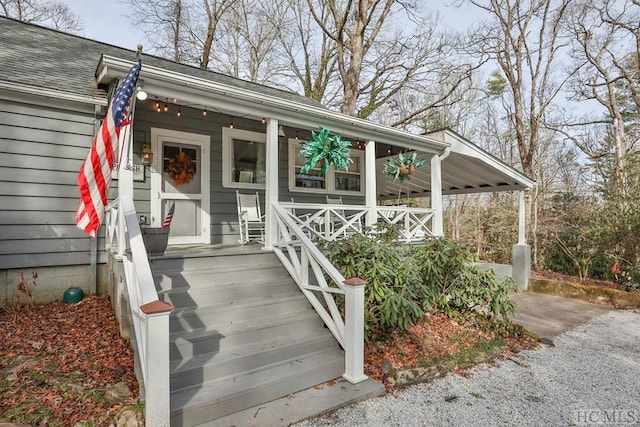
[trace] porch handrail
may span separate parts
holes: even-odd
[[[169,315],[173,309],[171,305],[159,300],[152,275],[132,196],[120,196],[118,214],[120,221],[124,221],[125,236],[117,236],[126,240],[128,249],[122,258],[124,272],[136,342],[138,347],[138,355],[145,387],[145,425],[169,427],[170,423],[169,342]]]
[[[305,233],[298,217],[293,212],[295,203],[272,203],[278,226],[277,241],[274,245],[274,251],[291,276],[345,351],[345,371],[344,378],[353,383],[357,383],[367,379],[364,370],[364,282],[353,284],[353,282],[346,281],[344,277],[328,260]],[[345,295],[344,306],[344,318],[334,299],[334,294]]]

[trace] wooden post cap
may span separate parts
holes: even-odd
[[[175,308],[170,304],[158,300],[139,306],[143,313],[148,314],[156,314],[166,312],[170,312]]]
[[[356,277],[352,277],[352,278],[347,279],[343,282],[345,285],[352,286],[363,286],[367,284],[368,282],[360,278]]]

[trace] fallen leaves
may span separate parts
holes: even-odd
[[[455,355],[473,348],[482,342],[490,342],[497,337],[495,333],[490,332],[461,323],[441,313],[431,313],[424,317],[419,322],[410,326],[406,332],[396,331],[385,337],[371,340],[365,344],[365,373],[374,379],[385,382],[386,388],[391,388],[390,383],[386,381],[386,376],[389,370],[407,368],[428,365],[434,361]],[[520,337],[508,337],[503,339],[506,343],[504,353],[509,354],[523,348],[531,348],[537,344],[527,335]]]
[[[80,422],[89,422],[94,426],[110,425],[116,412],[126,404],[137,402],[138,385],[133,369],[133,353],[129,342],[120,338],[119,328],[107,297],[89,296],[77,304],[57,303],[27,307],[12,307],[0,313],[0,421],[28,423],[32,425],[72,426]],[[104,397],[105,390],[120,382],[125,382],[132,394],[129,401],[109,404]]]

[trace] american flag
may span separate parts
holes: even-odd
[[[175,203],[174,201],[171,205],[169,210],[163,222],[162,227],[163,228],[170,228],[170,225],[174,214],[175,208]]]
[[[117,145],[118,138],[122,126],[129,124],[129,120],[125,120],[129,114],[128,107],[136,86],[141,67],[141,62],[139,59],[130,69],[125,79],[119,84],[104,120],[90,150],[81,167],[78,178],[78,183],[80,194],[80,200],[75,219],[77,226],[91,236],[95,238],[103,219],[107,200],[107,191],[111,182],[111,174],[114,162],[114,145]]]

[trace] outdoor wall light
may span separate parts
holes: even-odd
[[[144,144],[142,148],[141,157],[142,162],[144,166],[149,166],[152,164],[153,160],[154,153],[152,151],[150,145],[146,144]]]
[[[143,101],[147,99],[148,95],[146,91],[145,92],[143,88],[145,83],[141,80],[139,80],[136,89],[136,98],[141,101]]]

